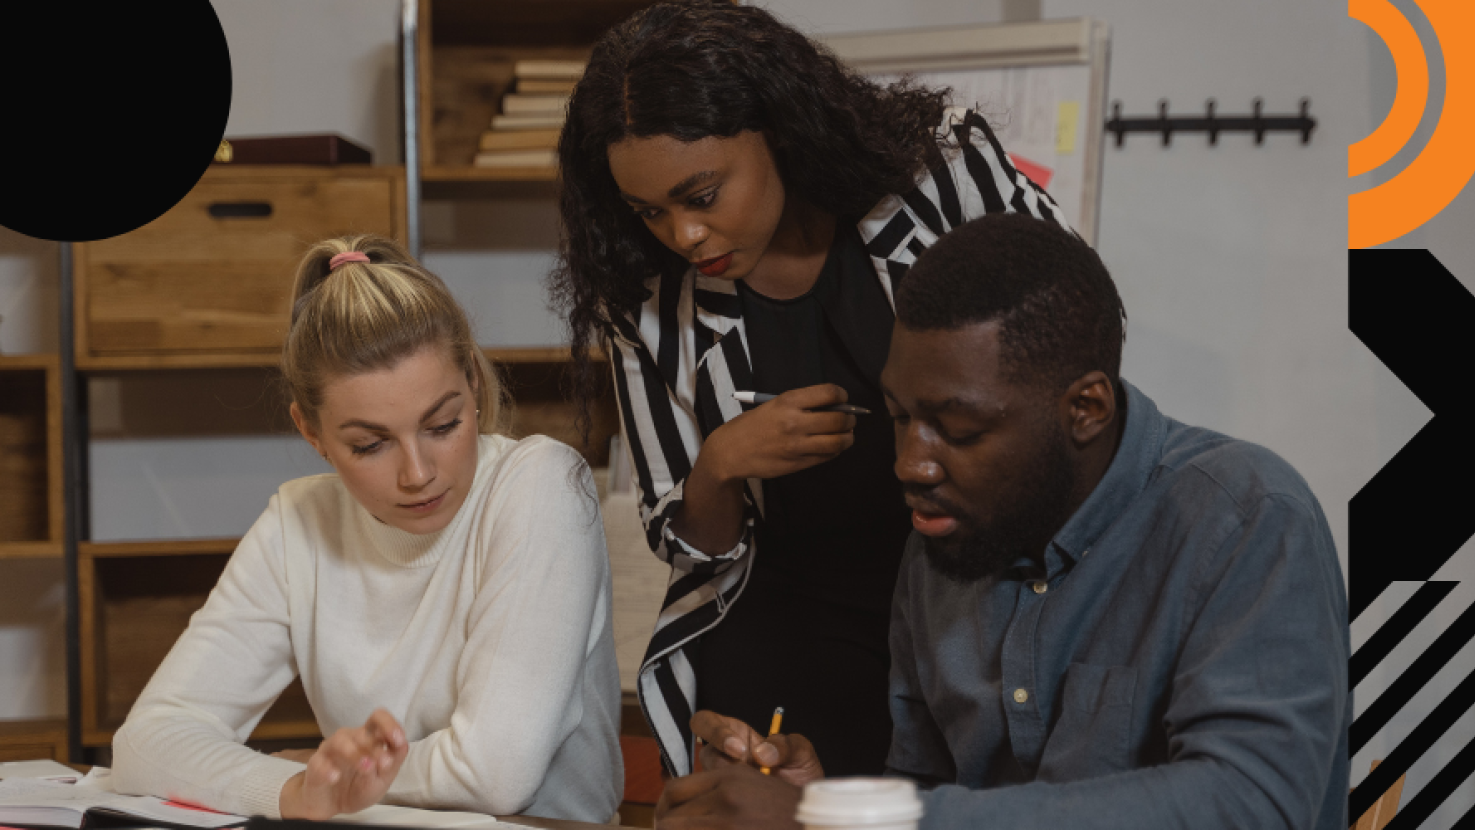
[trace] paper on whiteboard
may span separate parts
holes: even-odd
[[[1090,68],[1083,65],[1063,65],[990,69],[954,70],[911,74],[914,81],[931,88],[951,87],[953,105],[975,109],[986,118],[1005,150],[1051,170],[1048,192],[1061,208],[1070,226],[1078,228],[1085,209],[1085,153],[1080,152],[1079,140],[1062,141],[1061,117],[1080,116],[1080,110],[1061,105],[1090,100]],[[891,83],[900,75],[871,75],[876,82]],[[1079,122],[1068,133],[1073,140],[1079,129]]]

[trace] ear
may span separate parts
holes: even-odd
[[[1117,410],[1114,383],[1100,370],[1093,370],[1072,383],[1061,399],[1070,436],[1077,446],[1082,448],[1092,443],[1115,422]]]
[[[320,455],[325,455],[321,440],[314,425],[309,420],[296,402],[291,402],[289,412],[294,424],[301,435],[314,449]]]

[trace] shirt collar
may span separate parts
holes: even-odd
[[[1120,444],[1107,471],[1088,497],[1053,538],[1052,545],[1072,564],[1085,556],[1090,547],[1115,521],[1147,485],[1148,478],[1158,462],[1166,426],[1166,419],[1151,400],[1126,381],[1121,379],[1126,420]],[[1047,561],[1056,559],[1047,555]]]

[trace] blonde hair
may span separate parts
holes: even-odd
[[[427,346],[445,347],[452,361],[464,371],[477,399],[479,432],[498,433],[509,415],[510,404],[498,374],[474,340],[467,315],[440,279],[425,269],[396,241],[373,235],[357,235],[322,240],[305,253],[295,277],[291,320],[283,351],[282,370],[288,393],[310,423],[317,424],[325,387],[332,379],[387,368]],[[357,252],[367,255],[369,262],[349,261],[330,269],[330,262],[338,253]]]

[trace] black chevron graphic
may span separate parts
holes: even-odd
[[[1465,375],[1472,348],[1466,331],[1475,311],[1475,297],[1427,250],[1349,250],[1349,328],[1435,415],[1353,498],[1349,505],[1349,609],[1354,620],[1394,581],[1425,582],[1360,647],[1349,662],[1349,679],[1355,687],[1396,650],[1407,650],[1410,634],[1452,593],[1457,583],[1428,581],[1475,533],[1475,481],[1468,474],[1475,451],[1463,433]],[[1402,671],[1355,720],[1349,734],[1350,753],[1356,756],[1475,638],[1475,604],[1471,604]],[[1470,710],[1475,700],[1475,672],[1471,672],[1421,721],[1350,794],[1348,821],[1354,823]],[[1386,830],[1412,830],[1426,822],[1475,771],[1475,744],[1466,745],[1398,811]],[[1474,807],[1455,826],[1475,829]]]
[[[1349,522],[1350,607],[1354,619],[1394,580],[1428,580],[1475,532],[1475,480],[1465,473],[1475,461],[1475,449],[1468,440],[1461,411],[1468,395],[1464,380],[1470,357],[1469,321],[1475,318],[1475,298],[1428,250],[1349,250],[1349,328],[1435,415],[1351,500]]]

